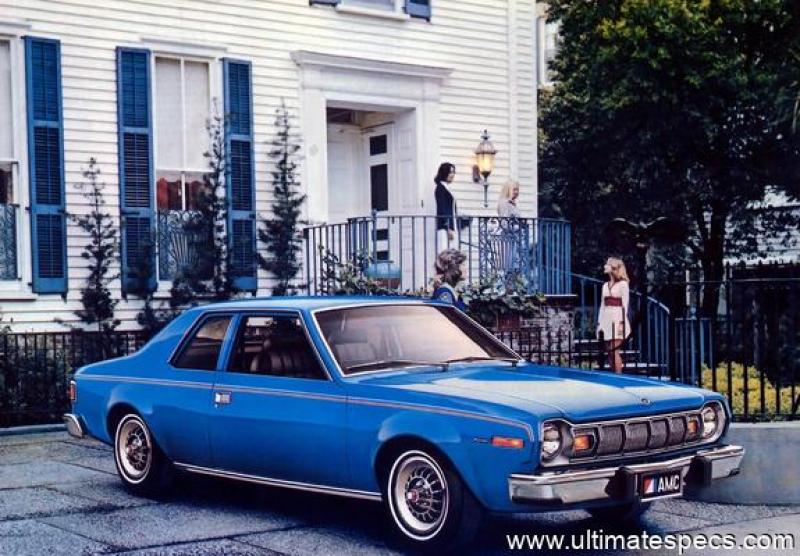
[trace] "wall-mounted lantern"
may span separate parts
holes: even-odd
[[[476,163],[473,167],[473,179],[475,183],[481,183],[484,189],[484,207],[488,207],[488,178],[494,168],[495,155],[498,154],[491,141],[487,130],[485,130],[481,136],[481,141],[475,151],[475,159]]]

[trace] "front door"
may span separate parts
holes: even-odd
[[[224,370],[220,372],[214,390],[214,401],[210,422],[210,437],[214,467],[225,470],[274,479],[332,486],[344,486],[347,480],[345,450],[346,399],[339,384],[331,380],[308,337],[299,314],[290,311],[240,315],[236,335]]]
[[[396,207],[395,190],[392,183],[392,127],[390,123],[372,128],[364,134],[364,138],[367,170],[368,195],[370,202],[370,212],[374,211],[378,217],[377,224],[373,232],[373,254],[376,260],[385,261],[390,259],[390,221],[384,217]]]

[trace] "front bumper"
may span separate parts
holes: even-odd
[[[68,433],[72,436],[76,438],[84,438],[86,435],[85,429],[80,418],[73,414],[68,413],[63,416],[63,420],[66,426]]]
[[[639,495],[636,477],[643,473],[675,470],[680,469],[685,486],[707,486],[714,480],[736,475],[745,452],[744,447],[729,445],[698,451],[697,453],[657,462],[585,470],[547,473],[538,475],[512,474],[509,479],[509,493],[512,501],[520,503],[550,505],[567,505],[592,502],[637,500]]]

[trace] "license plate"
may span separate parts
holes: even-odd
[[[681,470],[670,471],[646,474],[642,474],[639,479],[639,491],[641,500],[651,500],[664,497],[676,496],[682,494],[683,485],[682,474]]]

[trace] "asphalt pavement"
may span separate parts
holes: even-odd
[[[389,525],[379,504],[200,477],[182,478],[172,494],[159,501],[127,495],[117,477],[110,448],[95,441],[73,439],[63,432],[0,437],[0,555],[46,555],[106,554],[157,555],[352,555],[401,554],[403,549],[392,542],[388,534]],[[696,536],[793,533],[800,544],[800,506],[754,506],[711,504],[674,499],[656,502],[638,525],[621,529],[613,524],[597,522],[581,511],[488,518],[470,552],[477,554],[509,554],[508,534],[585,535],[587,531],[631,536],[644,534],[662,536],[683,533]],[[624,551],[614,547],[603,550],[570,550],[569,554],[679,554],[673,549]],[[800,554],[800,546],[792,550],[728,551],[724,554]],[[683,554],[718,554],[722,551],[690,549]],[[524,549],[515,553],[550,554],[559,552]]]

